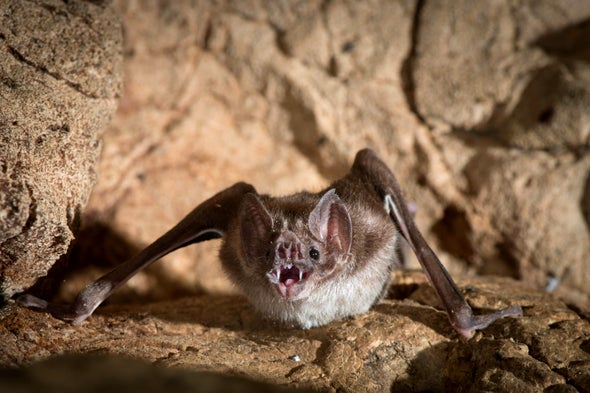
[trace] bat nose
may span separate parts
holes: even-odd
[[[279,258],[285,260],[293,260],[302,259],[301,246],[298,242],[285,241],[278,244],[277,249],[277,253]]]
[[[302,250],[303,248],[302,243],[299,238],[296,234],[289,230],[284,230],[276,240],[275,254],[276,258],[282,261],[286,261],[293,262],[299,260],[304,260]]]

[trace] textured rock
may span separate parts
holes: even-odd
[[[459,282],[471,304],[481,310],[497,309],[515,301],[525,308],[525,317],[498,321],[469,341],[461,340],[451,327],[445,314],[437,309],[437,298],[420,273],[409,273],[398,277],[392,293],[406,293],[403,300],[388,298],[365,314],[310,330],[285,329],[262,320],[243,297],[210,295],[142,305],[113,305],[104,307],[78,327],[54,319],[49,315],[18,308],[13,305],[4,308],[0,325],[0,365],[7,367],[26,366],[65,353],[123,355],[147,361],[161,367],[212,372],[245,377],[275,384],[324,391],[356,392],[415,391],[528,391],[574,387],[582,391],[590,390],[590,322],[560,301],[507,279],[475,279]]]
[[[415,46],[410,66],[414,90],[412,101],[417,115],[434,131],[434,140],[446,166],[437,170],[448,172],[452,180],[442,186],[456,188],[460,194],[445,201],[447,216],[441,222],[468,229],[467,238],[454,247],[440,245],[457,256],[470,260],[479,273],[494,272],[508,273],[541,287],[551,278],[558,278],[565,287],[559,291],[561,295],[580,304],[589,304],[590,298],[586,283],[590,277],[589,205],[588,188],[590,132],[590,66],[590,51],[585,38],[589,32],[590,4],[573,1],[554,4],[525,1],[519,8],[504,0],[484,7],[468,1],[453,2],[425,2],[418,14]]]
[[[590,249],[589,144],[588,48],[584,45],[590,12],[582,1],[555,7],[528,1],[519,9],[502,0],[485,9],[469,2],[327,2],[308,2],[282,7],[272,2],[177,2],[162,4],[127,1],[116,3],[125,25],[125,89],[117,116],[106,132],[100,178],[83,218],[85,223],[72,263],[113,266],[153,240],[205,198],[239,180],[251,182],[262,192],[282,194],[305,189],[315,190],[347,171],[355,152],[366,145],[376,149],[395,171],[408,195],[419,207],[417,222],[453,274],[495,274],[516,277],[543,289],[549,281],[558,282],[557,291],[565,300],[582,305],[589,303]],[[221,273],[214,243],[178,251],[133,280],[123,293],[154,299],[199,292],[227,293],[233,291]],[[83,284],[71,278],[61,291],[67,299]]]
[[[61,288],[62,299],[67,299],[100,270],[120,262],[156,238],[205,198],[241,179],[252,183],[262,192],[282,194],[304,189],[316,190],[346,171],[358,148],[373,147],[394,170],[409,198],[418,204],[417,223],[455,277],[483,274],[512,276],[540,288],[558,282],[556,293],[565,303],[508,281],[474,280],[469,301],[485,310],[516,302],[525,306],[525,318],[499,322],[469,342],[458,341],[442,313],[434,311],[433,293],[412,276],[398,289],[412,296],[402,301],[389,299],[364,315],[309,331],[274,329],[253,316],[251,307],[236,295],[220,271],[215,241],[180,250],[133,279],[112,301],[140,301],[144,305],[111,305],[77,329],[45,316],[9,307],[3,309],[1,364],[20,367],[63,352],[100,352],[137,357],[160,365],[243,375],[275,383],[332,391],[387,390],[590,391],[588,314],[590,269],[590,140],[589,3],[495,2],[484,5],[471,2],[308,1],[304,2],[244,1],[200,1],[150,2],[135,0],[114,2],[125,26],[125,87],[116,117],[104,134],[104,150],[99,166],[100,178],[82,218],[84,225],[70,259],[72,266],[92,265],[82,276],[70,275]],[[0,202],[17,212],[0,221],[11,238],[32,223],[30,208],[41,203],[20,178],[7,176],[2,186],[22,192],[0,192]],[[43,57],[43,47],[22,41],[7,61],[30,57],[30,64],[46,59],[46,84],[58,84],[56,65]],[[29,255],[20,250],[12,259],[22,265],[10,275],[36,277],[42,269],[28,265]],[[170,299],[205,291],[208,296],[148,304],[147,299]],[[87,80],[82,77],[64,85],[76,91]],[[50,276],[56,283],[64,281],[59,265]],[[47,254],[45,242],[35,241],[39,255]],[[59,201],[49,203],[61,210],[70,205]],[[2,87],[20,86],[4,77]],[[68,188],[75,195],[88,195],[80,189]],[[56,258],[47,257],[43,270]],[[54,175],[50,169],[40,179]],[[9,42],[5,32],[1,44]]]
[[[117,96],[120,88],[121,36],[119,20],[112,7],[100,2],[42,2],[2,1],[0,8],[0,296],[7,297],[29,287],[40,277],[45,275],[54,262],[67,252],[95,179],[95,171],[100,145],[100,133],[114,112]]]

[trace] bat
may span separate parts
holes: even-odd
[[[221,237],[220,258],[224,271],[262,315],[290,326],[309,328],[367,311],[384,296],[390,283],[391,270],[399,267],[399,250],[401,239],[405,239],[416,256],[443,306],[454,329],[466,338],[471,338],[476,330],[483,329],[499,318],[522,315],[521,306],[514,305],[486,315],[475,315],[449,274],[425,240],[416,226],[394,175],[376,153],[369,149],[358,151],[350,172],[319,193],[301,192],[290,196],[276,197],[258,194],[253,186],[240,182],[222,191],[200,204],[175,226],[136,255],[84,288],[71,305],[53,304],[29,294],[22,295],[16,300],[22,306],[47,312],[57,318],[78,324],[90,316],[101,303],[139,271],[165,255],[187,245]]]

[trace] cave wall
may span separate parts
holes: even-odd
[[[406,193],[418,206],[417,222],[453,274],[493,274],[515,277],[543,289],[550,279],[559,279],[558,294],[578,303],[588,303],[590,199],[589,115],[590,51],[585,39],[590,31],[588,3],[495,2],[484,6],[470,2],[357,2],[353,1],[280,3],[259,1],[181,2],[167,3],[124,1],[114,3],[122,17],[125,35],[125,83],[119,111],[105,132],[99,179],[84,215],[85,227],[97,249],[120,250],[97,253],[83,243],[78,252],[111,264],[128,254],[123,246],[129,241],[135,250],[151,242],[207,196],[241,179],[250,182],[261,192],[284,194],[304,189],[317,190],[347,171],[356,151],[368,145],[377,151],[397,174]],[[132,283],[134,294],[165,297],[166,285],[187,294],[196,290],[231,291],[218,266],[215,242],[180,251]]]

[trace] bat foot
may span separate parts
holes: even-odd
[[[29,294],[24,294],[16,298],[16,302],[19,306],[27,308],[40,310],[44,311],[47,310],[49,303],[44,300]]]
[[[37,311],[49,313],[55,318],[72,323],[74,325],[78,325],[90,316],[94,311],[113,290],[113,284],[107,280],[100,279],[86,286],[80,293],[73,304],[68,305],[54,304],[30,294],[23,294],[16,298],[17,305]]]
[[[19,306],[31,309],[37,311],[49,313],[55,318],[77,325],[79,324],[92,314],[94,308],[90,311],[85,307],[76,306],[76,304],[72,305],[67,305],[53,304],[35,296],[29,294],[25,294],[18,297],[16,301]]]
[[[469,322],[465,323],[453,323],[456,321],[451,321],[456,330],[465,338],[470,339],[474,335],[476,330],[481,330],[487,328],[492,323],[499,319],[507,317],[518,317],[524,315],[521,306],[517,305],[513,305],[506,308],[490,314],[474,316],[471,317]]]
[[[72,321],[75,316],[72,311],[70,306],[53,304],[35,296],[29,294],[25,294],[20,296],[16,299],[17,304],[23,307],[31,309],[36,311],[45,312],[50,314],[54,317],[61,320],[68,321]]]

